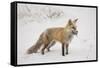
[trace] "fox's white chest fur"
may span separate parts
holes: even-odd
[[[69,30],[65,30],[65,43],[70,43],[73,38],[73,35],[71,31]]]

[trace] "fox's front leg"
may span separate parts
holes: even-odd
[[[66,44],[66,54],[68,54],[68,48],[69,44]]]
[[[64,42],[62,45],[62,56],[65,56],[64,49]]]

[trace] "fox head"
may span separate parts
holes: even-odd
[[[78,34],[78,32],[77,28],[76,23],[78,19],[73,20],[73,21],[70,19],[69,18],[68,25],[67,23],[66,28],[69,29],[67,30],[71,32],[71,34],[76,35]]]

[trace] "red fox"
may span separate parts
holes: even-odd
[[[78,32],[77,28],[76,23],[78,19],[73,20],[73,22],[70,18],[66,26],[65,27],[51,28],[48,29],[43,32],[40,36],[38,40],[35,45],[34,45],[28,49],[27,53],[30,54],[35,53],[39,50],[42,45],[43,47],[41,51],[42,54],[44,54],[44,50],[47,49],[49,51],[50,51],[50,47],[54,45],[56,42],[57,41],[61,43],[62,45],[62,56],[65,56],[65,53],[64,52],[66,48],[66,54],[68,54],[68,48],[69,44],[71,41],[73,37],[73,36],[78,34]]]

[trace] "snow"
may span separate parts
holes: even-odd
[[[26,9],[26,4],[18,4],[18,26],[17,24],[18,30],[18,34],[17,39],[18,37],[17,44],[18,42],[17,49],[17,56],[18,64],[31,64],[44,63],[61,62],[79,61],[94,60],[96,60],[96,8],[91,8],[77,7],[59,6],[47,6],[37,5],[27,4],[27,8]],[[40,50],[38,53],[28,54],[26,53],[27,49],[31,47],[31,46],[35,44],[39,37],[42,32],[49,28],[56,27],[63,27],[68,23],[66,22],[70,19],[74,20],[75,19],[78,18],[77,26],[78,30],[78,36],[74,36],[74,38],[70,44],[69,47],[69,54],[65,56],[62,56],[61,45],[62,44],[58,42],[52,47],[50,52],[45,51],[45,55],[42,55],[40,52]],[[47,7],[53,9],[51,10],[56,9],[52,12],[55,12],[55,10],[58,14],[60,10],[61,11],[64,13],[60,16],[51,18],[46,17],[45,11],[48,15],[49,13],[46,9],[43,14],[43,10],[43,9],[47,8]],[[44,16],[39,17],[38,13],[42,13],[40,14]],[[35,14],[35,17],[34,15],[35,12],[37,12],[37,16],[37,18]],[[36,7],[38,6],[39,8]],[[42,9],[42,10],[38,10],[41,9]],[[35,11],[36,10],[37,10],[39,11]]]

